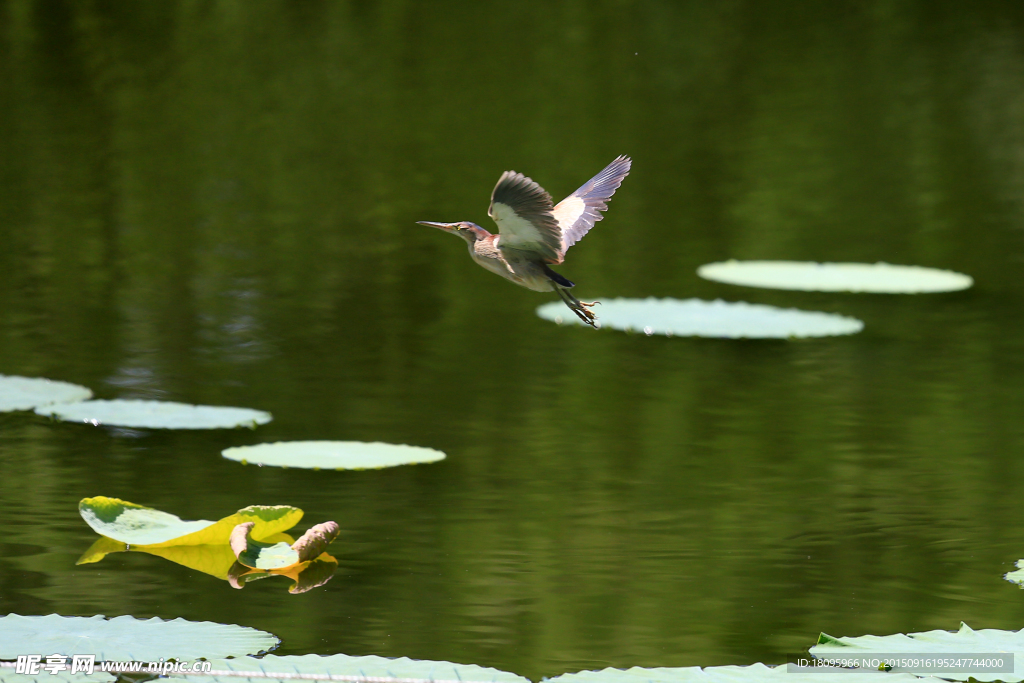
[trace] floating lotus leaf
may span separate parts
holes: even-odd
[[[281,542],[272,544],[262,543],[251,538],[249,533],[255,524],[248,522],[236,526],[231,535],[229,542],[230,547],[238,562],[247,567],[266,570],[281,569],[295,565],[300,562],[299,555],[289,544]]]
[[[827,263],[780,261],[730,261],[703,265],[697,269],[698,275],[706,279],[730,284],[777,289],[811,291],[884,293],[907,294],[957,291],[971,287],[974,280],[969,276],[951,271],[915,266],[892,265],[884,263],[869,264],[855,263]]]
[[[98,562],[109,554],[123,552],[142,552],[162,558],[222,580],[229,580],[229,571],[236,562],[236,557],[227,543],[198,545],[132,546],[106,537],[100,537],[75,563],[79,565]],[[277,543],[282,542],[289,545],[293,543],[293,538],[286,533],[277,533],[263,540],[267,543]]]
[[[335,522],[329,521],[312,527],[291,546],[298,554],[300,561],[310,561],[321,555],[332,542],[336,539],[340,532],[339,525]]]
[[[1008,631],[992,629],[975,631],[962,623],[958,632],[936,630],[919,633],[835,638],[823,633],[819,636],[818,643],[810,649],[811,654],[817,657],[848,656],[852,655],[861,656],[877,653],[924,653],[967,654],[1016,653],[1013,673],[987,673],[966,669],[962,672],[942,673],[941,678],[964,681],[970,679],[986,682],[999,681],[1014,683],[1024,680],[1024,657],[1018,656],[1024,653],[1024,631]],[[918,669],[908,668],[902,670],[912,673]]]
[[[282,656],[268,655],[259,659],[249,657],[227,660],[214,660],[211,665],[214,671],[242,671],[265,672],[269,675],[253,679],[234,676],[189,676],[174,673],[171,678],[186,678],[197,683],[242,683],[246,681],[258,681],[262,683],[274,683],[279,680],[294,683],[294,679],[276,679],[271,674],[279,672],[289,674],[326,674],[374,677],[411,678],[508,683],[529,683],[528,679],[514,674],[491,668],[440,661],[428,661],[403,658],[392,659],[375,656],[351,656],[340,654],[328,656],[311,654],[298,656]]]
[[[165,621],[156,617],[144,620],[129,616],[121,616],[108,619],[101,615],[90,617],[67,617],[54,614],[43,616],[25,616],[10,614],[0,618],[0,659],[14,659],[20,654],[32,653],[73,655],[78,654],[94,654],[98,660],[116,660],[155,661],[162,659],[194,660],[198,658],[235,657],[245,654],[255,654],[275,648],[280,641],[272,634],[247,627],[209,622],[193,622],[180,619]]]
[[[0,683],[38,683],[42,681],[49,683],[109,683],[117,679],[113,674],[102,672],[95,668],[93,674],[87,675],[82,673],[70,674],[71,660],[67,660],[68,670],[61,671],[51,674],[48,670],[40,668],[40,673],[34,676],[16,673],[15,668],[0,667]],[[42,664],[46,663],[46,656],[42,655]]]
[[[1016,561],[1017,570],[1009,572],[1004,575],[1004,578],[1008,581],[1024,586],[1024,559]]]
[[[786,665],[771,667],[758,663],[748,666],[690,667],[680,668],[644,668],[636,667],[626,670],[608,668],[598,671],[583,671],[545,679],[550,683],[765,683],[792,681],[797,674],[790,673]],[[918,677],[907,674],[895,674],[880,672],[854,672],[844,671],[828,672],[818,669],[813,672],[813,683],[940,683],[938,678]]]
[[[0,412],[23,410],[29,410],[53,404],[84,401],[92,397],[92,391],[85,387],[65,382],[40,378],[32,378],[0,375]]]
[[[788,309],[743,302],[706,301],[695,299],[684,300],[647,298],[643,299],[613,299],[605,301],[593,309],[598,314],[600,326],[620,330],[672,336],[691,336],[721,338],[771,338],[816,337],[852,334],[863,330],[863,323],[856,319],[835,314]],[[556,301],[537,308],[539,317],[561,324],[583,324],[565,306]]]
[[[253,536],[262,539],[291,528],[302,518],[303,510],[289,506],[250,506],[216,522],[204,520],[184,521],[174,515],[118,499],[100,496],[81,500],[79,507],[81,517],[99,534],[126,544],[155,547],[178,545],[203,545],[226,544],[234,528],[239,524],[252,521],[254,525]]]
[[[238,562],[247,567],[266,570],[281,570],[290,568],[301,563],[311,561],[323,553],[326,548],[337,536],[340,530],[337,524],[332,521],[312,527],[294,544],[280,542],[268,543],[254,540],[250,535],[255,523],[249,522],[237,525],[229,538],[229,545]]]
[[[72,422],[133,428],[174,429],[214,429],[219,428],[252,427],[270,422],[272,418],[270,413],[246,408],[194,405],[171,402],[123,399],[110,400],[96,400],[60,405],[46,406],[35,409],[38,414]]]
[[[376,469],[401,465],[435,462],[446,458],[444,453],[428,448],[375,442],[371,443],[348,441],[294,441],[261,444],[228,448],[222,451],[222,456],[242,463],[286,467],[347,470],[360,469]]]

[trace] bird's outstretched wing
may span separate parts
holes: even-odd
[[[618,188],[624,178],[630,172],[631,160],[628,156],[623,155],[618,157],[604,169],[577,190],[554,207],[553,214],[560,228],[562,239],[561,252],[563,256],[566,250],[577,242],[592,228],[595,223],[603,218],[600,212],[607,210],[607,203]]]
[[[549,263],[556,264],[562,262],[562,232],[552,212],[553,202],[549,194],[532,179],[514,171],[506,171],[500,178],[492,193],[491,202],[488,213],[498,226],[500,234],[499,244],[503,248],[510,248],[539,253]]]

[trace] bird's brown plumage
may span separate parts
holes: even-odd
[[[591,305],[575,298],[569,291],[575,284],[547,267],[563,262],[566,251],[577,242],[602,218],[608,202],[630,170],[631,160],[626,156],[620,156],[556,206],[547,192],[531,178],[514,171],[505,171],[492,192],[488,213],[499,228],[499,233],[495,236],[474,223],[420,223],[460,235],[466,240],[471,256],[481,266],[515,283],[536,291],[556,291],[571,310],[587,324],[596,325],[596,318],[589,309]]]

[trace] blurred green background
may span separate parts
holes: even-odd
[[[280,654],[375,654],[477,663],[540,678],[582,668],[780,663],[825,631],[837,636],[933,629],[1024,627],[1024,595],[1000,577],[1024,554],[1024,524],[1017,508],[1024,483],[1024,285],[1024,3],[955,0],[478,2],[0,0],[0,372],[81,382],[102,398],[151,398],[268,409],[276,420],[256,431],[152,432],[64,424],[22,413],[0,414],[0,613],[161,616],[244,624],[281,636]],[[744,300],[856,316],[867,328],[853,337],[792,342],[673,339],[559,327],[535,317],[534,308],[555,298],[512,286],[472,264],[460,242],[414,221],[486,220],[488,194],[502,170],[522,170],[560,199],[622,152],[635,161],[609,212],[560,268],[584,300],[620,296]],[[192,519],[218,519],[248,504],[292,504],[307,510],[299,529],[330,519],[340,522],[339,571],[325,588],[293,597],[277,578],[233,590],[228,584],[148,555],[118,553],[95,565],[74,566],[95,536],[76,513],[80,497],[116,496]],[[745,289],[699,280],[695,267],[726,258],[875,261],[949,268],[975,276],[967,292],[913,297],[816,294]],[[316,472],[240,466],[218,455],[227,446],[292,439],[376,440],[433,447],[449,454],[440,464],[364,472]]]

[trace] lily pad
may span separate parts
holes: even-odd
[[[44,679],[47,683],[109,683],[117,679],[113,674],[99,671],[97,667],[92,674],[77,673],[73,674],[68,673],[72,664],[71,660],[65,660],[69,670],[59,671],[51,674],[47,669],[39,668],[39,674],[34,675],[22,674],[17,673],[13,662],[0,662],[0,683],[35,683]],[[40,666],[46,664],[46,655],[41,659]]]
[[[408,464],[430,463],[442,460],[446,457],[444,453],[430,448],[374,442],[370,443],[349,441],[294,441],[261,444],[228,448],[222,451],[223,457],[246,464],[251,464],[318,469],[355,470],[360,469],[376,469]]]
[[[101,615],[90,617],[68,617],[52,614],[45,616],[26,616],[10,614],[0,618],[0,659],[14,659],[20,654],[32,653],[73,655],[78,654],[94,654],[98,660],[116,660],[155,661],[161,659],[193,660],[199,658],[230,657],[263,652],[276,648],[280,641],[272,634],[247,627],[209,622],[192,622],[179,618],[167,622],[156,617],[144,620],[129,616],[107,618]]]
[[[69,403],[88,400],[92,395],[92,391],[86,387],[70,383],[42,378],[34,378],[0,375],[0,412],[31,410],[38,407],[61,403]]]
[[[877,653],[886,654],[895,653],[978,654],[1013,653],[1017,655],[1024,654],[1024,631],[1008,631],[992,629],[974,630],[962,623],[958,632],[936,630],[918,633],[835,638],[823,633],[819,636],[818,643],[809,650],[812,655],[824,658],[856,655],[861,656]],[[1009,657],[1013,665],[1013,673],[990,673],[966,668],[962,671],[944,672],[940,676],[945,679],[965,681],[969,679],[986,682],[997,681],[1012,683],[1024,680],[1024,656]],[[928,673],[927,669],[908,667],[899,670],[911,673],[918,671]]]
[[[706,279],[736,285],[791,290],[839,292],[889,293],[904,294],[946,292],[966,289],[972,286],[974,280],[969,276],[951,271],[917,266],[892,265],[885,263],[868,264],[858,263],[826,263],[783,261],[741,261],[731,260],[703,265],[698,268],[697,274]]]
[[[771,306],[741,302],[662,299],[620,299],[606,300],[593,309],[598,314],[600,326],[619,330],[671,336],[691,336],[721,338],[771,338],[816,337],[853,334],[864,329],[860,320],[835,314],[779,308]],[[539,317],[561,324],[583,324],[563,304],[553,302],[537,308]]]
[[[249,506],[216,522],[206,520],[184,521],[171,514],[118,499],[100,496],[81,500],[78,508],[82,517],[97,533],[125,544],[158,547],[177,545],[197,545],[226,544],[234,528],[238,525],[250,521],[254,523],[253,536],[261,539],[291,528],[302,518],[303,510],[289,506]]]
[[[597,671],[591,670],[562,675],[546,680],[552,683],[764,683],[792,681],[793,677],[786,665],[771,667],[758,663],[748,666],[690,667],[680,668],[645,668],[635,667],[625,670],[609,668]],[[892,674],[880,672],[853,672],[842,670],[832,672],[817,668],[814,672],[813,682],[818,683],[940,683],[938,678],[918,677],[907,674]]]
[[[529,683],[529,679],[492,668],[441,661],[414,660],[405,657],[392,659],[375,656],[350,656],[342,654],[327,656],[309,654],[298,656],[282,656],[268,655],[259,659],[249,657],[227,660],[216,660],[212,662],[212,671],[251,671],[260,673],[259,679],[247,679],[236,675],[222,676],[188,676],[181,674],[172,674],[171,678],[186,678],[197,683],[212,683],[217,680],[226,683],[239,683],[250,680],[271,683],[278,681],[294,682],[294,674],[325,674],[373,677],[410,678],[452,681],[473,681],[503,683]],[[274,678],[273,673],[292,674],[287,680]]]
[[[1006,573],[1004,577],[1006,580],[1024,587],[1024,559],[1016,561],[1017,570]]]
[[[172,429],[203,429],[232,428],[246,426],[252,427],[270,422],[272,418],[270,413],[246,408],[194,405],[171,402],[125,399],[84,401],[62,405],[45,406],[35,409],[38,414],[72,422],[133,428]]]

